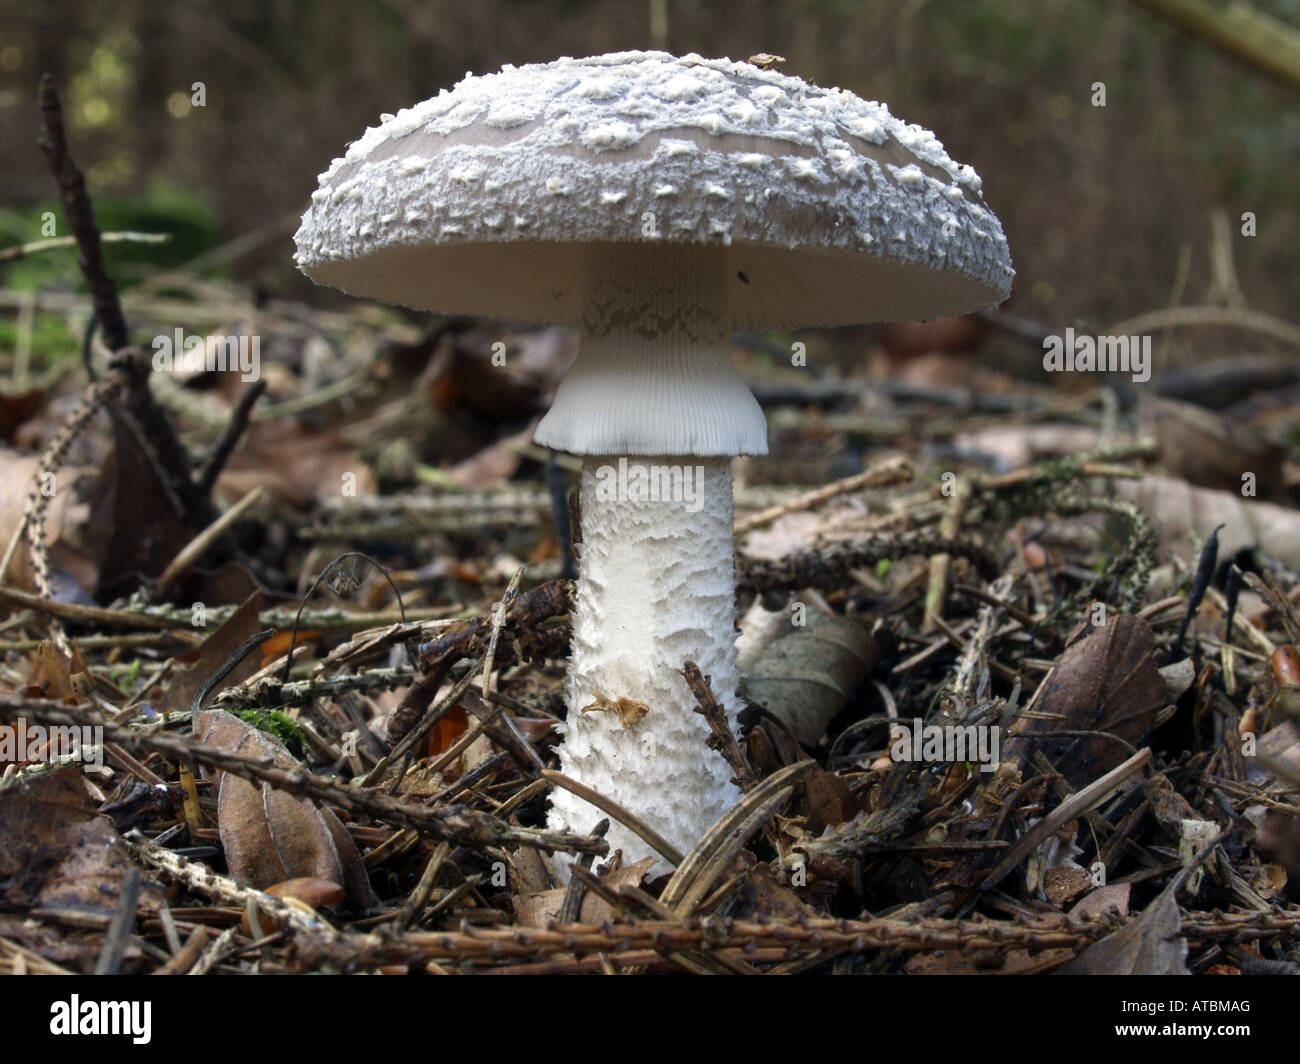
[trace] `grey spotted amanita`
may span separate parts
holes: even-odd
[[[583,456],[581,542],[561,770],[634,812],[681,851],[688,850],[738,796],[724,761],[706,747],[707,728],[678,669],[696,660],[733,723],[738,710],[730,459],[767,452],[765,417],[731,363],[729,332],[928,318],[998,303],[1008,294],[1013,274],[1002,226],[982,200],[979,176],[952,161],[932,133],[894,118],[885,106],[748,63],[632,52],[525,66],[474,77],[369,129],[323,175],[296,237],[298,266],[320,284],[406,306],[581,327],[581,349],[534,436],[539,444]],[[603,814],[568,791],[556,791],[551,823],[588,830]],[[616,823],[607,836],[630,862],[648,854],[648,844]],[[636,713],[583,711],[636,705]]]

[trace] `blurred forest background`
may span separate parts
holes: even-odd
[[[1300,258],[1300,125],[1294,94],[1124,0],[754,0],[740,5],[709,0],[384,0],[363,4],[326,0],[120,0],[108,5],[56,0],[0,0],[0,243],[38,239],[40,212],[54,206],[52,183],[35,143],[37,78],[51,70],[65,98],[71,142],[85,168],[103,229],[170,230],[176,237],[168,248],[114,248],[109,265],[127,284],[145,268],[186,262],[210,248],[241,238],[226,257],[235,276],[282,297],[303,296],[312,287],[291,267],[292,232],[322,169],[379,116],[436,94],[465,76],[516,63],[647,47],[739,58],[767,51],[788,57],[783,71],[888,103],[895,114],[934,130],[956,160],[972,164],[983,177],[986,198],[1005,224],[1018,274],[1009,309],[1059,328],[1075,322],[1098,328],[1172,302],[1199,302],[1211,283],[1211,211],[1221,205],[1230,221],[1240,288],[1252,308],[1291,317]],[[81,286],[72,255],[46,256],[15,264],[6,278],[9,287]],[[1300,17],[1300,0],[1255,0],[1255,9],[1294,26]],[[1258,236],[1236,238],[1245,211],[1257,215]],[[205,84],[206,107],[191,107],[192,84]],[[1106,107],[1092,106],[1095,82],[1106,84]]]

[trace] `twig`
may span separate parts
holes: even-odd
[[[265,488],[257,486],[229,508],[181,550],[156,582],[155,591],[160,594],[166,590],[187,571],[208,549],[218,539],[250,509],[265,497]]]
[[[232,941],[240,929],[237,927],[229,927],[220,933],[203,951],[188,974],[196,976],[205,975],[216,967],[226,955]]]
[[[1218,532],[1225,526],[1221,523],[1209,534],[1204,543],[1187,597],[1185,612],[1178,631],[1165,656],[1165,663],[1177,662],[1183,657],[1182,647],[1189,626],[1198,609],[1213,578],[1217,566],[1218,550]]]
[[[940,552],[931,556],[929,566],[929,579],[924,601],[924,616],[921,629],[922,633],[930,633],[936,626],[936,620],[942,620],[944,602],[947,595],[952,556],[947,552]],[[958,536],[972,493],[970,478],[958,479],[955,490],[939,522],[938,535],[948,539],[954,539]]]
[[[64,236],[45,239],[0,249],[0,264],[8,263],[30,255],[77,245],[77,238],[73,236]],[[161,244],[169,242],[172,238],[171,233],[149,233],[128,231],[103,233],[98,236],[101,243],[120,243]]]
[[[210,494],[234,449],[248,427],[254,405],[267,388],[267,381],[263,377],[241,392],[222,434],[214,446],[197,479],[197,487],[206,495]]]
[[[785,503],[766,509],[735,522],[733,532],[738,536],[770,523],[788,514],[811,509],[835,497],[865,488],[881,487],[909,481],[914,473],[904,460],[896,457],[877,464],[862,472],[836,481],[798,496]]]
[[[48,569],[48,558],[45,530],[45,514],[53,494],[44,491],[45,480],[60,467],[73,441],[95,413],[121,387],[117,381],[109,380],[92,385],[87,391],[82,403],[56,434],[40,457],[20,522],[0,564],[0,581],[4,580],[18,544],[25,535],[28,543],[36,585],[40,598],[49,599],[51,594]],[[61,626],[56,623],[49,626],[56,644],[66,653],[71,651]]]
[[[58,183],[65,217],[79,250],[78,262],[87,280],[108,348],[115,352],[129,345],[129,335],[117,296],[115,284],[106,272],[100,249],[101,238],[82,174],[71,158],[65,136],[60,102],[51,75],[47,73],[41,77],[39,92],[42,125],[38,142]]]
[[[403,623],[406,619],[405,606],[400,592],[396,586],[388,569],[363,552],[357,551],[349,551],[336,556],[312,582],[298,607],[292,628],[290,645],[287,654],[282,678],[282,682],[288,682],[295,644],[302,612],[320,584],[339,566],[346,560],[358,558],[375,567],[384,577],[395,596]]]
[[[1272,337],[1295,346],[1300,346],[1300,326],[1263,312],[1244,308],[1221,306],[1186,306],[1152,311],[1112,325],[1105,330],[1107,335],[1137,335],[1154,332],[1169,326],[1228,326],[1255,332]]]
[[[426,712],[445,676],[455,663],[466,658],[481,658],[492,636],[493,617],[477,619],[465,628],[442,636],[421,649],[418,665],[419,673],[390,719],[388,734],[390,741],[402,749],[407,735],[418,723],[423,728],[427,721]],[[567,652],[569,630],[548,629],[542,622],[568,612],[573,586],[566,581],[553,581],[519,595],[504,613],[509,643],[500,650],[509,648],[511,660],[527,661]]]
[[[444,841],[438,844],[425,866],[420,878],[406,903],[394,919],[394,925],[397,930],[403,931],[410,927],[419,917],[430,896],[440,870],[451,850],[450,844]]]
[[[1293,90],[1300,90],[1300,32],[1292,25],[1248,3],[1213,4],[1205,0],[1133,0],[1136,4],[1187,32],[1193,34],[1256,72],[1262,73]]]
[[[613,890],[600,878],[581,866],[575,864],[572,868],[573,882],[580,881],[584,886],[607,902],[617,913],[631,919],[636,917],[632,909],[633,903],[658,918],[674,923],[681,923],[681,918],[633,884],[625,884]],[[698,974],[708,974],[712,972],[752,975],[760,973],[737,951],[730,950],[713,953],[667,953],[668,958],[685,969]]]
[[[100,246],[101,238],[83,176],[71,156],[66,139],[60,101],[50,74],[42,75],[39,92],[42,123],[38,142],[56,179],[65,217],[79,248],[78,262],[90,288],[94,312],[102,330],[105,344],[113,354],[111,378],[119,401],[112,408],[134,432],[147,459],[160,470],[159,483],[180,503],[183,517],[197,525],[209,523],[216,515],[206,494],[198,490],[190,475],[187,454],[170,420],[158,405],[147,384],[152,362],[144,353],[130,347],[130,337],[115,286],[104,265]],[[99,396],[100,401],[110,396],[108,391],[94,391],[90,394]],[[38,589],[45,595],[48,587],[38,583]]]
[[[181,629],[189,633],[193,632],[190,608],[165,605],[140,605],[129,610],[87,606],[59,601],[49,597],[0,586],[0,604],[10,609],[30,609],[62,619],[92,624],[97,626],[162,631]],[[299,616],[303,627],[331,632],[360,630],[402,622],[401,614],[391,611],[350,612],[333,607],[317,610],[292,611],[284,609],[263,610],[259,615],[259,624],[280,629],[289,627]],[[409,610],[410,621],[433,622],[445,620],[447,611],[443,609]],[[209,623],[219,623],[232,616],[236,606],[213,607],[206,612]]]
[[[587,888],[588,878],[577,875],[579,871],[589,873],[594,861],[594,854],[582,854],[571,870],[573,874],[566,888],[557,918],[558,923],[572,923],[578,921],[583,899]],[[609,830],[610,822],[609,818],[602,818],[591,830],[591,835],[603,838]]]
[[[276,677],[268,676],[256,682],[247,682],[228,688],[215,697],[214,706],[226,708],[269,707],[277,708],[307,705],[319,698],[335,700],[348,693],[362,691],[366,692],[388,690],[409,684],[415,676],[414,670],[409,668],[376,668],[353,674],[333,676],[283,683]]]
[[[199,685],[192,698],[190,709],[192,718],[196,718],[209,694],[227,676],[255,649],[277,634],[275,629],[269,628],[250,636],[214,671]]]
[[[491,963],[514,958],[538,958],[578,952],[679,951],[704,948],[754,950],[776,947],[788,950],[826,950],[830,954],[871,950],[952,951],[1080,948],[1108,935],[1128,922],[1100,919],[1076,922],[1056,913],[1031,918],[1006,920],[926,918],[906,921],[885,918],[861,920],[814,919],[779,922],[734,921],[717,917],[695,917],[681,922],[653,921],[596,927],[581,924],[538,929],[510,927],[410,933],[400,937],[382,934],[295,937],[295,961],[304,969],[333,965],[421,964],[430,961]],[[1228,941],[1293,934],[1300,928],[1300,911],[1201,915],[1185,914],[1181,929],[1190,942]]]
[[[107,930],[102,948],[96,963],[94,975],[115,975],[120,973],[125,950],[135,923],[137,906],[142,884],[140,869],[131,866],[124,874],[120,884],[118,901]]]
[[[721,817],[703,836],[689,855],[677,863],[676,871],[662,892],[660,901],[680,915],[687,915],[691,909],[686,902],[697,902],[712,884],[711,879],[697,890],[696,886],[707,866],[716,875],[724,865],[717,862],[710,863],[717,854],[735,854],[743,843],[792,792],[791,785],[817,763],[808,759],[785,767],[772,774]],[[747,833],[737,843],[738,833]]]
[[[895,559],[911,555],[929,555],[947,553],[971,560],[983,575],[991,579],[1001,571],[996,559],[988,549],[968,537],[958,541],[926,533],[906,533],[895,536],[876,536],[849,543],[791,554],[775,561],[741,560],[738,565],[738,583],[742,588],[758,591],[840,587],[850,570],[872,567],[883,559]]]
[[[207,927],[201,924],[193,927],[186,941],[163,966],[154,971],[153,975],[183,975],[189,972],[198,961],[208,940],[209,934]]]
[[[1018,840],[980,884],[985,889],[992,889],[1044,840],[1062,825],[1082,813],[1097,807],[1127,784],[1130,777],[1144,770],[1152,758],[1151,747],[1144,747],[1117,767],[1067,798]]]
[[[607,814],[642,839],[672,865],[679,866],[684,858],[680,851],[632,813],[612,800],[573,779],[554,770],[544,770],[540,775],[547,781],[576,795]]]
[[[419,719],[416,725],[408,731],[398,743],[376,765],[363,780],[363,785],[370,785],[382,779],[391,765],[396,764],[421,742],[427,735],[460,700],[470,688],[475,677],[472,666],[439,702]],[[424,677],[418,673],[412,687],[421,682]]]
[[[720,877],[730,868],[735,857],[752,836],[760,830],[773,815],[784,809],[794,792],[794,787],[786,787],[760,798],[764,792],[757,790],[743,800],[737,808],[745,811],[744,817],[732,822],[705,862],[701,865],[688,886],[682,889],[674,910],[681,915],[691,914],[705,900]]]
[[[746,794],[758,786],[758,779],[750,767],[727,721],[725,711],[718,703],[709,684],[709,678],[703,676],[695,662],[687,660],[681,672],[697,701],[698,706],[695,710],[703,715],[710,729],[710,736],[706,741],[709,748],[720,753],[735,774],[734,781]]]
[[[516,598],[520,581],[525,570],[522,565],[513,575],[499,603],[494,606],[491,612],[491,629],[487,648],[483,658],[481,681],[481,695],[486,699],[490,692],[490,679],[500,634],[509,611]]]

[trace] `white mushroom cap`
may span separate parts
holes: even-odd
[[[932,133],[894,118],[884,105],[741,62],[630,52],[519,67],[472,78],[371,128],[324,174],[296,237],[298,266],[317,282],[394,304],[535,322],[575,323],[581,318],[583,254],[592,244],[657,241],[727,247],[727,318],[734,329],[833,325],[934,317],[1000,302],[1008,293],[1013,273],[1002,226],[981,200],[979,176],[950,159]]]

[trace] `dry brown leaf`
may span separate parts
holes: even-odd
[[[860,803],[847,783],[837,775],[816,766],[803,775],[801,789],[796,801],[797,813],[806,817],[805,831],[814,836],[820,835],[825,828],[835,826],[851,819],[860,811]]]
[[[169,712],[185,711],[190,708],[194,695],[202,684],[243,644],[260,630],[259,615],[262,597],[260,591],[256,591],[194,651],[189,653],[195,658],[192,664],[174,670],[167,688],[160,700],[162,707]],[[226,677],[226,687],[238,684],[258,670],[261,662],[256,654],[250,654]]]
[[[649,706],[642,702],[622,697],[611,699],[599,690],[592,690],[593,702],[580,708],[582,712],[608,712],[613,714],[624,728],[633,727],[643,721],[649,713]]]
[[[85,516],[85,506],[77,502],[77,491],[71,490],[85,470],[67,466],[58,471],[53,482],[55,493],[49,500],[46,511],[45,530],[52,566],[66,568],[76,576],[79,584],[87,591],[93,590],[97,572],[76,546],[64,542],[66,536]],[[38,458],[18,454],[0,447],[0,554],[4,551],[20,526],[39,465]],[[19,544],[11,561],[5,584],[31,593],[36,590],[28,547],[24,539]]]
[[[1063,906],[1089,889],[1093,885],[1090,873],[1080,867],[1063,866],[1047,869],[1043,874],[1043,889],[1049,900],[1057,906]]]
[[[765,864],[753,864],[746,873],[735,894],[735,903],[732,914],[735,918],[759,921],[772,921],[803,920],[821,917],[819,911],[801,898],[797,892],[784,882]]]
[[[81,775],[76,769],[42,775],[0,797],[0,894],[0,908],[48,910],[106,916],[114,911],[123,876],[133,864],[111,820],[97,813],[90,801]],[[142,888],[140,905],[155,910],[163,898],[159,887],[146,880]]]
[[[298,796],[219,771],[211,774],[218,804],[218,829],[231,877],[262,890],[288,879],[307,877],[342,883],[355,907],[365,910],[377,904],[357,847],[335,813]],[[291,768],[299,764],[277,740],[222,710],[204,710],[195,721],[195,739],[243,755],[270,758],[278,765]]]
[[[753,530],[746,535],[743,546],[744,555],[759,560],[778,560],[789,554],[808,549],[818,537],[825,523],[825,514],[801,511],[780,516],[770,526]]]
[[[113,446],[96,480],[90,507],[89,526],[95,533],[89,543],[98,572],[97,595],[106,596],[135,588],[141,577],[157,577],[200,530],[188,524],[178,512],[168,489],[159,482],[156,459],[145,454],[135,435],[125,425],[120,415],[111,417]]]
[[[1086,917],[1094,918],[1110,913],[1123,917],[1128,915],[1131,883],[1111,884],[1097,888],[1086,895],[1073,906],[1068,915],[1073,919],[1080,920]]]
[[[1039,749],[1075,788],[1085,786],[1125,760],[1143,741],[1165,699],[1165,683],[1153,658],[1154,638],[1147,623],[1136,616],[1111,613],[1101,628],[1082,623],[1072,634],[1066,648],[1044,684],[1042,695],[1033,708],[1041,717],[1017,719],[1005,748],[1007,758],[1027,757],[1033,749]],[[1090,736],[1047,736],[1033,738],[1038,732],[1092,732]],[[1109,733],[1130,744],[1111,740],[1098,732]]]
[[[1286,887],[1289,879],[1287,872],[1280,864],[1271,863],[1260,866],[1251,877],[1250,884],[1253,890],[1266,900],[1276,898],[1282,894]]]
[[[69,665],[63,654],[51,640],[43,640],[36,650],[27,681],[26,693],[31,697],[52,699],[75,704],[77,700]]]
[[[861,622],[848,618],[828,617],[811,608],[807,614],[808,624],[780,637],[758,654],[741,689],[744,696],[767,710],[790,727],[802,744],[816,746],[832,719],[837,715],[866,676],[878,654],[869,630]]]
[[[1258,498],[1282,502],[1286,496],[1282,465],[1286,450],[1238,418],[1230,418],[1192,404],[1163,398],[1148,397],[1143,402],[1142,415],[1159,442],[1161,463],[1174,476],[1199,487],[1240,493],[1243,472],[1251,472],[1256,476]]]
[[[542,928],[558,917],[566,891],[563,887],[515,897],[516,915],[521,926]],[[640,886],[645,876],[657,861],[658,857],[649,857],[630,865],[623,866],[601,877],[601,882],[615,891],[623,885]],[[579,922],[598,925],[614,920],[617,912],[609,903],[591,891],[586,891],[579,912]]]
[[[1086,948],[1071,962],[1060,970],[1060,974],[1087,975],[1180,975],[1190,974],[1186,966],[1188,947],[1187,940],[1181,936],[1181,918],[1176,900],[1172,892],[1166,888],[1142,914],[1117,931]]]
[[[1217,526],[1225,525],[1218,535],[1219,559],[1226,559],[1249,547],[1259,547],[1293,569],[1300,569],[1300,512],[1271,503],[1242,496],[1240,474],[1253,470],[1239,470],[1237,491],[1221,491],[1197,487],[1173,478],[1148,475],[1136,481],[1121,480],[1114,483],[1115,493],[1158,519],[1161,552],[1187,555],[1189,548],[1197,549]]]
[[[512,894],[517,897],[544,892],[552,887],[552,879],[546,860],[539,851],[531,848],[520,848],[508,854],[508,876]]]
[[[468,491],[483,491],[498,487],[516,472],[523,457],[511,444],[530,443],[532,438],[532,427],[524,432],[499,440],[451,468],[448,474],[458,485]]]
[[[373,472],[354,449],[334,433],[310,431],[283,420],[253,422],[243,444],[217,481],[217,492],[233,502],[260,485],[291,505],[298,506],[338,499],[346,487],[360,495],[374,494],[378,487]]]

